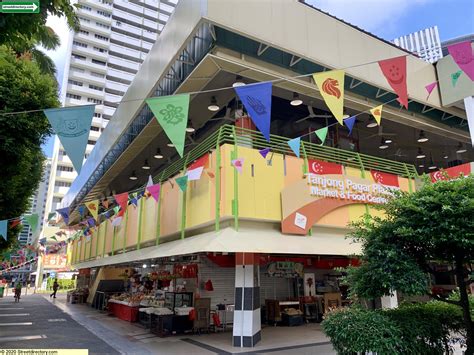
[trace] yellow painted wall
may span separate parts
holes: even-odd
[[[168,181],[162,184],[161,191],[162,195],[161,214],[160,235],[165,235],[175,233],[179,230],[178,223],[180,223],[181,209],[180,210],[181,200],[181,192],[179,188],[172,178],[171,181],[172,182]]]
[[[139,206],[129,205],[126,215],[127,220],[126,223],[122,222],[119,227],[117,227],[120,232],[121,239],[120,240],[120,248],[124,248],[123,247],[124,236],[126,239],[126,247],[130,247],[136,245],[138,238],[138,215],[139,217],[140,204],[137,205]]]

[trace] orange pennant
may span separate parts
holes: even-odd
[[[382,111],[383,105],[380,105],[371,109],[370,110],[371,113],[379,126],[382,118]]]

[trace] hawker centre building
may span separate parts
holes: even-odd
[[[93,270],[92,293],[100,280],[111,277],[105,270],[150,267],[160,268],[174,263],[198,265],[198,279],[186,282],[186,290],[211,299],[211,308],[219,304],[233,305],[233,311],[227,320],[234,325],[229,340],[235,347],[252,347],[262,339],[261,323],[272,319],[278,322],[279,302],[296,302],[304,312],[303,302],[314,295],[325,300],[325,293],[344,293],[338,285],[336,267],[356,264],[360,246],[346,239],[350,224],[367,213],[380,214],[374,206],[385,201],[393,189],[413,192],[421,182],[420,175],[445,168],[462,166],[470,171],[474,155],[471,144],[463,98],[472,94],[472,84],[466,76],[459,78],[457,91],[450,87],[449,69],[456,65],[449,56],[435,66],[363,30],[299,1],[283,0],[271,1],[199,0],[180,2],[148,56],[62,203],[62,207],[71,207],[70,226],[79,223],[78,205],[122,193],[143,191],[150,174],[154,183],[162,183],[159,200],[143,197],[136,204],[130,204],[119,225],[112,226],[113,218],[104,220],[89,234],[69,243],[69,262],[77,270]],[[192,92],[189,108],[189,129],[183,158],[179,156],[145,102],[146,98]],[[271,135],[269,143],[248,118],[232,87],[236,83],[252,84],[272,80]],[[344,115],[358,117],[351,133],[334,119],[311,77],[305,75],[335,69],[345,69]],[[406,55],[407,61],[408,109],[401,107],[376,61]],[[189,182],[184,193],[175,181],[193,166],[203,166],[204,171],[199,180]],[[377,126],[368,110],[384,103],[381,125]],[[289,140],[301,136],[301,152],[298,158],[287,144]],[[311,132],[330,125],[324,146]],[[426,85],[438,81],[438,85],[427,99]],[[230,162],[243,158],[241,174]],[[343,296],[336,299],[336,306],[345,303]],[[265,158],[258,151],[270,148]],[[214,290],[202,285],[210,280]]]

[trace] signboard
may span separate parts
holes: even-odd
[[[290,278],[299,277],[303,277],[303,273],[304,267],[302,263],[298,263],[289,261],[280,261],[274,262],[269,264],[267,270],[269,276],[277,277]]]
[[[44,269],[65,269],[67,264],[67,256],[64,254],[48,254],[44,256],[44,266],[43,264]]]
[[[7,13],[39,13],[40,9],[39,4],[39,0],[25,1],[7,1],[3,0],[5,1],[0,2],[0,12]]]

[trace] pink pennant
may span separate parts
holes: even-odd
[[[147,190],[155,200],[157,203],[159,198],[161,185],[160,184],[156,184],[147,187]]]
[[[428,99],[434,89],[437,85],[437,82],[432,82],[434,83],[431,83],[425,86],[426,91],[427,89],[428,95],[427,99]]]
[[[448,51],[451,55],[453,59],[460,69],[464,71],[469,77],[474,82],[474,57],[473,52],[470,41],[466,41],[464,42],[458,43],[448,46]]]
[[[231,163],[237,170],[241,175],[243,171],[243,165],[244,159],[242,158],[239,158],[232,160]]]

